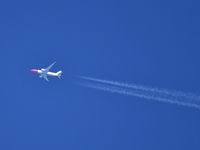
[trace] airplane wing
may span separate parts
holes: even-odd
[[[47,81],[49,81],[46,75],[44,76],[42,77]]]
[[[49,71],[53,66],[56,62],[53,63],[45,69],[41,71],[43,72],[41,73],[40,77],[42,78],[42,77],[47,81],[49,81],[47,77],[47,74]]]
[[[49,70],[53,67],[56,62],[53,63],[45,69],[45,72],[49,72]]]
[[[38,77],[43,78],[47,81],[49,81],[46,74],[42,74]]]

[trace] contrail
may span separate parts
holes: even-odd
[[[196,108],[200,109],[200,96],[190,93],[179,92],[175,91],[171,91],[164,89],[153,88],[139,85],[134,84],[130,84],[113,81],[108,80],[104,80],[95,78],[80,76],[77,77],[82,80],[79,84],[86,87],[97,89],[110,92],[115,93],[133,96],[150,100],[152,100],[164,102],[185,106]]]
[[[144,86],[140,85],[138,85],[131,83],[133,84],[122,83],[115,81],[106,80],[100,79],[90,77],[80,76],[76,76],[78,77],[85,80],[97,82],[102,83],[118,86],[123,87],[136,89],[145,91],[149,91],[159,93],[170,95],[172,96],[187,97],[191,99],[199,99],[200,101],[200,96],[198,96],[194,94],[190,93],[186,93],[178,91],[170,91],[165,89],[161,89],[149,87]]]

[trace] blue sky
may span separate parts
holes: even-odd
[[[0,52],[1,72],[0,77],[1,81],[0,108],[0,150],[41,150],[45,149],[52,150],[64,150],[68,149],[77,150],[87,149],[108,150],[112,149],[119,150],[123,149],[130,150],[134,149],[141,150],[152,149],[157,150],[200,149],[200,131],[199,110],[146,100],[138,98],[104,92],[75,85],[74,75],[85,75],[104,79],[131,82],[144,85],[200,94],[199,79],[200,74],[199,67],[200,61],[199,57],[200,19],[199,1],[170,0],[166,1],[151,0],[131,1],[116,1],[112,0],[100,1],[12,1],[0,2]],[[36,75],[31,73],[29,69],[46,67],[54,61],[58,61],[52,71],[64,70],[62,81],[55,78],[49,78],[49,83],[41,79]]]

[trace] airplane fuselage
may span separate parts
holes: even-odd
[[[62,73],[62,71],[54,72],[49,72],[51,71],[45,72],[45,69],[40,69],[42,70],[37,69],[33,69],[30,71],[38,73],[39,74],[41,75],[38,77],[44,78],[47,80],[49,80],[45,78],[47,78],[47,76],[52,76],[60,78]]]
[[[58,76],[58,73],[54,72],[50,72],[50,71],[46,73],[46,75],[51,76]],[[38,74],[43,74],[44,69],[39,70],[38,71],[37,70]]]

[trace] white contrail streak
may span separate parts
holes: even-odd
[[[163,89],[152,88],[139,85],[132,84],[128,84],[112,81],[99,79],[88,77],[78,76],[79,78],[83,80],[83,81],[79,83],[81,85],[87,87],[101,90],[110,92],[115,93],[133,96],[151,100],[160,101],[169,103],[174,104],[191,107],[200,109],[200,97],[196,95],[189,93],[189,94],[181,92],[177,92],[173,91],[173,92]]]
[[[140,90],[149,91],[159,93],[165,94],[173,96],[186,97],[194,99],[199,99],[199,103],[200,101],[200,96],[198,96],[194,94],[190,93],[186,93],[178,91],[170,91],[165,89],[161,89],[149,87],[144,86],[140,85],[138,85],[131,83],[133,84],[122,83],[115,81],[106,80],[100,79],[89,77],[81,76],[77,76],[80,78],[85,80],[97,82],[102,83],[118,86],[122,87],[131,88],[137,89]]]

